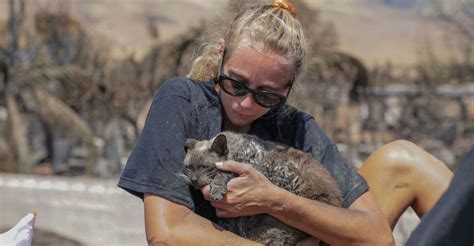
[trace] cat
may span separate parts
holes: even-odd
[[[255,136],[230,132],[222,132],[212,139],[200,141],[193,139],[187,139],[185,145],[187,152],[184,162],[183,173],[179,174],[190,185],[197,189],[202,189],[205,185],[210,185],[210,196],[216,200],[221,200],[227,191],[227,184],[236,174],[219,170],[215,167],[215,163],[228,160],[232,160],[250,165],[265,175],[270,182],[297,195],[336,206],[342,206],[342,197],[340,189],[333,178],[321,163],[302,151],[272,142],[263,140]],[[226,229],[245,238],[268,245],[294,245],[308,236],[308,235],[283,223],[269,215],[261,214],[260,215],[231,218],[220,218],[217,223]]]

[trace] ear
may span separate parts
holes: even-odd
[[[198,141],[196,139],[188,138],[187,140],[186,138],[185,145],[186,151],[190,150],[188,149],[193,149]]]
[[[211,146],[210,151],[212,151],[216,153],[220,156],[224,156],[228,154],[227,140],[225,135],[223,134],[219,134],[215,139]]]

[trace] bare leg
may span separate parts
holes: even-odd
[[[388,221],[393,228],[401,215],[408,206],[412,206],[416,213],[421,217],[432,208],[447,188],[451,180],[453,174],[442,162],[411,142],[402,140],[398,140],[387,144],[378,149],[370,155],[359,170],[359,172],[367,181],[370,189],[374,194]]]

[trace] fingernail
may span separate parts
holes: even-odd
[[[218,167],[222,167],[223,166],[223,162],[217,162],[214,164]]]

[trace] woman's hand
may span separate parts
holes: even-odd
[[[273,192],[277,187],[270,182],[264,175],[249,165],[233,161],[227,161],[220,163],[216,163],[216,167],[221,170],[237,173],[239,176],[230,180],[227,185],[227,192],[223,199],[216,201],[209,196],[210,188],[208,185],[202,189],[205,198],[210,201],[212,206],[216,207],[216,215],[219,217],[233,217],[248,216],[265,213],[269,210],[272,203],[272,196]]]
[[[306,238],[297,243],[296,246],[319,246],[321,242],[319,239],[313,237],[310,237]]]

